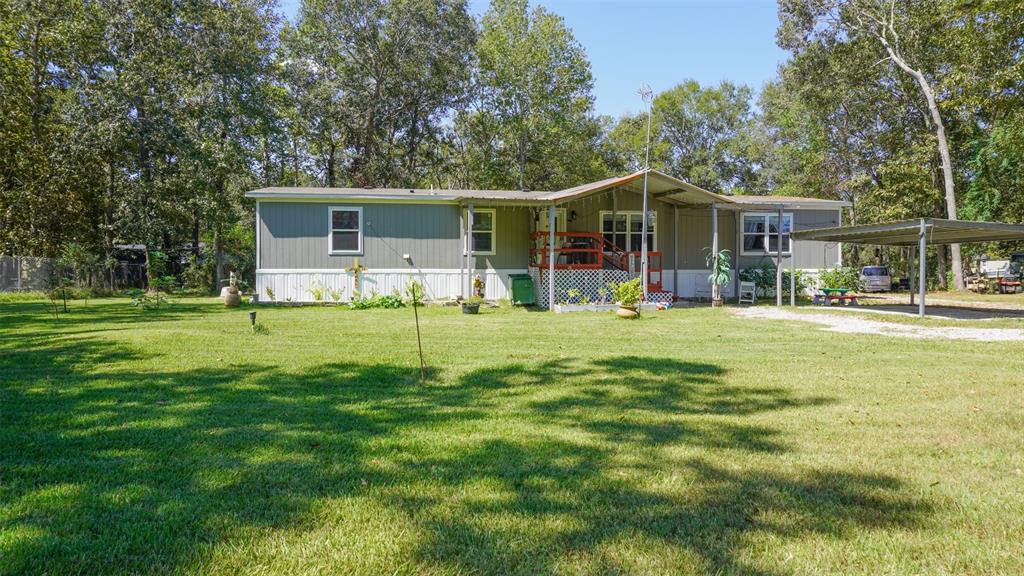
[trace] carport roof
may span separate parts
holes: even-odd
[[[886,223],[813,229],[793,232],[792,237],[798,240],[812,240],[830,242],[842,242],[864,244],[909,246],[918,244],[921,222],[925,222],[926,244],[944,244],[1001,241],[1010,240],[1024,240],[1024,225],[993,222],[983,222],[929,218]]]

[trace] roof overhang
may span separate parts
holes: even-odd
[[[1024,225],[993,222],[982,222],[925,218],[878,224],[835,227],[796,231],[791,234],[794,239],[879,245],[909,246],[918,244],[922,222],[924,222],[926,244],[941,244],[1024,240]]]
[[[607,179],[543,195],[544,199],[557,203],[562,203],[578,199],[611,189],[622,189],[642,194],[644,188],[646,175],[646,188],[651,197],[660,200],[693,205],[709,205],[717,203],[729,204],[733,201],[729,197],[713,193],[656,170],[642,170],[626,176]]]

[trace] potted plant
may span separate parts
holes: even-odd
[[[478,314],[480,306],[484,299],[478,296],[474,296],[461,301],[462,314]]]
[[[234,272],[230,272],[229,285],[226,289],[224,297],[224,303],[226,307],[235,307],[239,305],[241,301],[241,298],[236,277]]]
[[[708,281],[712,288],[712,307],[720,307],[723,303],[721,296],[721,287],[727,285],[730,281],[729,250],[721,250],[716,254],[710,249],[706,249],[706,263],[711,272],[708,277]]]
[[[641,279],[638,277],[631,280],[611,285],[613,297],[620,306],[616,313],[620,318],[635,318],[639,317],[638,308],[643,295],[643,291],[641,285]]]

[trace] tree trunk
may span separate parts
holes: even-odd
[[[883,31],[879,38],[893,62],[900,68],[915,79],[926,99],[930,115],[934,124],[938,147],[941,160],[947,217],[952,220],[957,220],[957,212],[952,165],[944,124],[935,98],[934,91],[922,72],[912,68],[890,44]],[[964,290],[964,280],[960,244],[950,244],[955,289]],[[889,28],[895,38],[895,32],[890,21]]]
[[[218,222],[215,227],[214,243],[216,276],[216,284],[215,291],[219,293],[224,275],[223,256],[222,233],[222,225]]]
[[[940,290],[944,291],[949,289],[947,280],[948,258],[946,247],[946,245],[937,245],[936,248],[937,253],[938,275],[938,286]]]
[[[200,212],[198,207],[196,207],[193,212],[192,239],[192,254],[197,264],[200,257],[200,249],[199,245],[200,241]]]
[[[332,138],[328,146],[328,151],[326,159],[326,182],[327,186],[332,188],[336,186],[336,145]]]

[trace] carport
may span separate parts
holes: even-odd
[[[791,232],[792,240],[809,240],[840,243],[850,243],[876,245],[907,246],[912,248],[912,258],[918,259],[918,315],[924,318],[926,307],[925,303],[926,281],[926,249],[929,244],[941,245],[957,243],[968,243],[1019,240],[1024,240],[1024,225],[993,222],[982,222],[928,218],[922,218],[887,223],[823,228]],[[914,265],[911,269],[911,281],[913,284]],[[911,293],[911,304],[913,304],[913,293]]]

